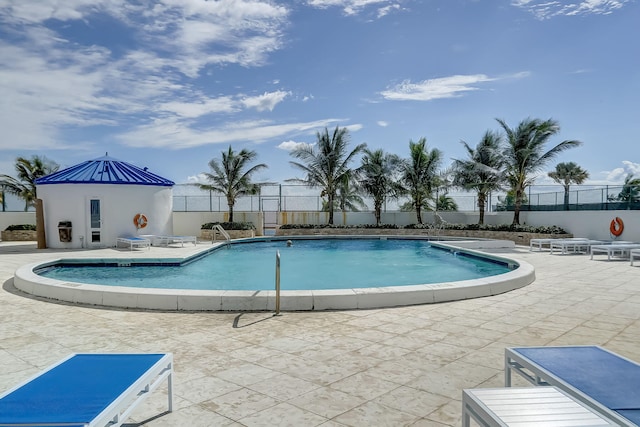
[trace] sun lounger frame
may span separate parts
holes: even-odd
[[[586,426],[599,427],[612,427],[617,425],[614,421],[575,399],[556,387],[550,387],[494,388],[464,389],[462,397],[462,427],[470,427],[472,419],[484,427],[506,427],[514,425],[547,426],[563,426],[582,427]]]
[[[68,423],[43,423],[39,421],[34,423],[27,422],[17,423],[4,423],[0,413],[0,426],[44,426],[48,425],[63,426],[83,426],[88,427],[121,426],[135,408],[145,400],[155,390],[167,379],[168,412],[172,412],[173,408],[173,355],[170,353],[156,354],[161,357],[154,363],[120,395],[115,397],[107,407],[99,413],[89,422],[85,420],[75,421],[70,419]],[[39,380],[45,374],[56,369],[76,356],[90,356],[107,357],[111,356],[123,358],[123,362],[129,356],[136,356],[136,354],[114,353],[103,354],[97,353],[76,353],[69,356],[45,369],[33,377],[0,395],[0,400],[33,382]],[[31,407],[39,402],[24,402]],[[90,384],[97,389],[100,384]],[[140,353],[141,357],[149,354]],[[77,406],[82,406],[80,401]]]
[[[535,238],[530,240],[530,251],[533,251],[533,247],[538,247],[538,251],[542,251],[544,245],[551,247],[550,246],[551,244],[560,240],[569,241],[585,241],[590,239],[584,238],[568,238],[564,239],[560,238]]]
[[[180,243],[182,247],[184,247],[184,243],[188,242],[192,242],[195,246],[197,243],[197,237],[195,236],[159,236],[163,239],[166,239],[167,244],[178,243]]]
[[[633,266],[634,264],[634,258],[638,257],[639,259],[640,257],[640,249],[633,249],[629,251],[630,261],[630,265]]]
[[[150,249],[151,243],[149,239],[141,237],[118,237],[116,243],[117,248],[121,242],[122,243],[129,246],[131,251],[135,248],[140,248],[138,247]]]
[[[145,238],[151,241],[154,246],[168,246],[169,244],[180,243],[183,248],[185,243],[191,242],[195,245],[193,246],[197,245],[197,236],[187,236],[159,235],[141,235],[141,237]]]
[[[569,252],[576,253],[588,253],[591,246],[594,245],[601,245],[605,243],[605,242],[598,240],[571,240],[557,239],[559,240],[550,243],[550,253],[553,254],[555,249],[559,249],[563,255]]]
[[[518,352],[519,348],[505,348],[505,386],[510,388],[512,380],[512,372],[517,373],[532,384],[539,386],[553,386],[565,392],[572,397],[610,419],[614,420],[624,427],[637,427],[637,425],[575,387],[524,355]],[[617,358],[631,363],[640,369],[640,365],[633,361],[610,351],[599,346],[567,346],[563,347],[558,346],[554,347],[526,347],[531,348],[561,349],[564,348],[589,348],[601,350]]]
[[[599,245],[592,245],[590,248],[590,259],[593,259],[594,255],[598,253],[607,254],[607,260],[611,260],[611,256],[617,256],[623,258],[630,257],[630,251],[634,249],[640,249],[640,244],[623,244],[615,242],[611,244]]]

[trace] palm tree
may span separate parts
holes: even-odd
[[[201,189],[218,192],[224,194],[227,200],[227,204],[229,209],[229,222],[233,222],[234,205],[239,196],[255,194],[259,192],[259,185],[251,182],[251,176],[255,173],[268,167],[266,164],[259,164],[249,167],[249,165],[257,156],[255,151],[244,149],[237,153],[229,146],[228,150],[222,152],[221,160],[213,159],[209,162],[209,166],[213,173],[209,173],[205,172],[204,175],[211,184],[197,184]]]
[[[582,184],[585,180],[589,178],[589,173],[574,162],[557,163],[555,170],[548,173],[548,176],[564,187],[564,204],[565,210],[568,210],[569,202],[570,184]]]
[[[358,187],[354,184],[354,180],[349,176],[345,175],[338,186],[336,197],[334,200],[334,211],[338,209],[343,212],[350,211],[357,212],[361,209],[366,209],[366,205],[362,197],[360,196]],[[329,210],[329,206],[328,201],[324,200],[323,203],[322,210],[328,212]]]
[[[302,179],[294,178],[286,181],[300,182],[312,187],[318,187],[322,189],[321,196],[326,196],[329,209],[329,216],[328,223],[333,224],[335,201],[339,186],[343,179],[351,175],[352,171],[349,167],[349,164],[357,154],[361,152],[367,145],[359,144],[352,151],[347,152],[349,136],[347,128],[336,127],[332,134],[325,128],[323,133],[317,132],[317,140],[315,145],[304,145],[292,151],[290,155],[302,161],[302,163],[291,161],[290,164],[306,173],[306,177]]]
[[[484,218],[485,206],[488,194],[501,188],[504,177],[503,167],[504,161],[500,150],[502,142],[502,138],[497,132],[487,131],[478,144],[475,149],[471,147],[465,142],[461,141],[467,152],[468,158],[464,160],[460,160],[454,159],[453,163],[454,185],[467,190],[473,190],[477,192],[477,196],[479,212],[479,219],[478,224],[484,224]]]
[[[381,221],[381,213],[383,205],[387,197],[396,197],[402,193],[402,187],[396,180],[397,175],[401,161],[397,155],[386,153],[381,149],[373,151],[365,149],[361,164],[357,171],[359,184],[360,187],[364,193],[373,198],[374,206],[374,213],[376,221],[376,225],[380,225]]]
[[[43,156],[34,155],[29,159],[22,157],[16,159],[15,169],[17,173],[17,178],[12,177],[4,174],[0,175],[0,188],[9,193],[17,196],[25,200],[25,206],[24,210],[27,211],[30,207],[34,207],[37,196],[35,180],[39,178],[55,172],[59,169],[59,165]]]
[[[438,196],[436,203],[436,211],[458,211],[458,206],[454,199],[445,193]]]
[[[615,200],[630,203],[636,202],[640,201],[640,178],[635,178],[633,174],[631,173],[625,177],[625,179],[622,190],[617,196],[608,198],[611,200]]]
[[[435,148],[429,151],[426,146],[426,139],[422,138],[417,142],[409,141],[410,154],[410,158],[404,160],[401,164],[401,179],[405,193],[409,195],[410,199],[408,203],[416,212],[418,224],[422,224],[422,219],[421,212],[423,208],[428,209],[428,202],[432,197],[433,188],[437,182],[438,170],[442,161],[442,152]]]
[[[534,182],[535,178],[534,174],[544,167],[546,163],[565,150],[581,145],[581,141],[573,140],[566,140],[562,142],[545,152],[544,146],[550,138],[560,131],[559,123],[552,119],[544,120],[527,118],[519,123],[518,127],[511,129],[502,119],[496,119],[503,129],[506,135],[506,147],[503,153],[507,171],[507,180],[515,194],[515,200],[513,224],[520,224],[519,216],[525,189]]]

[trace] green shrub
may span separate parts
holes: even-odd
[[[5,231],[16,231],[23,230],[36,231],[36,226],[31,224],[21,224],[19,225],[11,225],[7,227]]]
[[[209,223],[202,224],[201,229],[204,230],[209,230],[215,225],[220,225],[223,229],[228,230],[254,230],[256,229],[253,223],[249,222],[215,222]]]
[[[568,234],[565,230],[557,226],[531,226],[525,225],[503,224],[493,225],[481,224],[458,224],[447,223],[443,224],[443,229],[456,230],[477,230],[496,231],[521,232],[547,234]],[[406,229],[427,229],[432,225],[428,224],[411,224],[404,227]]]
[[[394,224],[382,224],[378,225],[374,224],[347,225],[322,224],[285,224],[279,227],[282,229],[324,229],[328,228],[333,229],[396,229],[401,228]]]
[[[442,228],[453,230],[477,230],[496,231],[523,232],[547,234],[568,234],[565,230],[557,226],[534,226],[506,224],[493,225],[465,224],[457,224],[445,223]],[[401,227],[394,224],[382,224],[378,226],[374,224],[350,225],[306,224],[284,224],[279,228],[284,229],[355,229],[397,229],[402,228],[406,229],[425,230],[431,228],[432,224],[411,224]]]

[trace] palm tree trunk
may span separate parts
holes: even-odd
[[[515,196],[514,211],[514,215],[512,224],[515,225],[520,225],[520,210],[522,202],[522,193],[523,193],[521,189],[516,189]]]
[[[374,208],[376,221],[376,225],[378,225],[379,226],[381,222],[381,213],[382,203],[376,200]]]
[[[37,242],[37,249],[46,249],[47,247],[46,243],[45,224],[43,205],[42,199],[36,199],[35,207],[36,209],[36,220]]]
[[[478,193],[478,200],[479,216],[479,220],[478,224],[482,225],[483,223],[484,225],[484,217],[485,203],[485,199],[486,197],[484,193]]]
[[[564,208],[565,210],[569,210],[569,186],[565,186],[564,189]]]
[[[334,221],[334,210],[333,212],[334,199],[333,194],[328,194],[329,214],[328,224],[331,225],[333,225]]]
[[[229,217],[228,221],[231,223],[233,223],[234,207],[233,203],[228,203],[229,209]]]
[[[423,223],[422,221],[421,212],[421,208],[420,204],[416,204],[416,211],[418,224],[422,224]]]

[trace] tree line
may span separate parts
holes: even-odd
[[[449,169],[442,169],[443,151],[428,146],[425,138],[409,142],[409,157],[404,158],[381,149],[371,150],[363,143],[349,149],[350,134],[346,128],[336,127],[331,133],[327,128],[316,134],[316,143],[299,146],[290,153],[294,160],[289,163],[305,175],[287,180],[320,189],[328,215],[328,223],[333,225],[335,209],[345,210],[350,202],[361,203],[360,194],[372,197],[376,224],[380,224],[383,205],[388,198],[408,197],[409,201],[400,208],[415,211],[417,222],[423,224],[422,212],[436,210],[447,199],[437,195],[439,191],[454,187],[477,192],[480,225],[484,223],[485,202],[490,191],[506,190],[514,196],[514,211],[513,224],[520,224],[520,211],[527,187],[533,183],[536,173],[561,152],[583,144],[576,140],[565,140],[545,151],[545,144],[561,129],[554,119],[544,120],[528,118],[522,121],[513,129],[502,120],[497,119],[502,131],[487,131],[474,148],[462,140],[468,157],[455,160]],[[208,163],[213,173],[204,174],[211,184],[198,184],[203,189],[216,191],[226,195],[229,208],[229,220],[233,222],[233,207],[238,196],[256,194],[260,185],[251,183],[250,176],[268,165],[262,164],[247,167],[256,157],[256,152],[244,149],[236,154],[230,146],[227,152],[223,152],[221,161],[214,159]],[[549,176],[565,186],[568,201],[568,188],[571,183],[581,184],[589,174],[573,162],[560,164]],[[351,166],[359,154],[361,158],[359,166]]]
[[[329,211],[328,224],[334,224],[334,210],[356,210],[365,206],[362,195],[372,198],[376,224],[380,226],[382,209],[386,200],[407,197],[409,201],[401,206],[402,210],[415,211],[418,224],[423,224],[422,211],[455,210],[455,202],[446,195],[447,190],[453,187],[476,193],[479,212],[479,224],[484,224],[484,214],[488,196],[491,192],[505,190],[514,207],[513,224],[520,224],[520,209],[526,198],[525,191],[534,181],[537,174],[554,158],[563,151],[582,145],[581,141],[565,140],[547,150],[545,146],[560,130],[558,122],[552,119],[544,120],[527,118],[511,129],[504,120],[497,119],[500,130],[487,130],[474,147],[462,140],[466,155],[464,159],[455,159],[449,168],[442,168],[443,151],[428,146],[425,138],[409,142],[409,154],[407,159],[381,149],[371,150],[363,143],[351,148],[349,129],[337,127],[330,132],[328,128],[316,133],[316,143],[302,145],[291,152],[291,165],[305,176],[286,180],[321,189],[324,210]],[[230,145],[219,159],[212,159],[208,164],[210,171],[203,174],[208,183],[196,185],[202,189],[218,192],[225,196],[229,211],[229,222],[233,222],[234,205],[239,197],[259,193],[260,184],[252,183],[251,178],[255,173],[268,167],[265,163],[253,164],[257,157],[256,151],[245,149],[235,152]],[[58,164],[42,156],[34,156],[30,159],[19,157],[15,165],[17,178],[0,173],[0,188],[25,200],[25,212],[37,199],[35,179],[58,171]],[[590,174],[574,162],[558,163],[549,176],[564,187],[564,203],[568,207],[570,184],[582,184]],[[632,202],[640,200],[640,179],[629,174],[619,195],[608,198],[611,200]],[[360,165],[351,166],[360,155]]]

